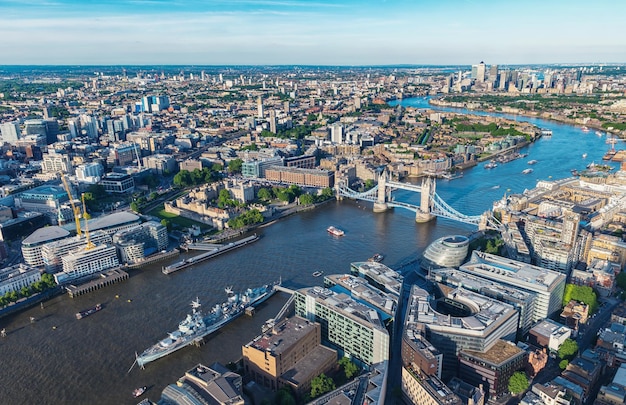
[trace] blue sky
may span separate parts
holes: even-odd
[[[527,0],[523,1],[461,0],[309,0],[0,0],[0,64],[309,64],[340,65],[401,64],[472,64],[483,60],[489,64],[626,62],[626,1],[618,0]]]

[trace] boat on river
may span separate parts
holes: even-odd
[[[82,319],[95,313],[100,311],[102,309],[102,305],[99,303],[93,307],[86,310],[80,311],[75,315],[78,320]]]
[[[583,160],[584,159],[587,157],[587,153],[583,153],[582,156]]]
[[[329,226],[327,229],[327,232],[334,236],[344,236],[345,232],[342,230],[333,226]]]
[[[373,262],[381,262],[384,258],[383,254],[377,253],[368,259],[368,261]]]
[[[524,170],[523,169],[522,174],[529,174],[533,172],[533,169],[528,168]]]
[[[134,398],[137,398],[144,394],[147,389],[147,386],[143,386],[135,389],[132,394]]]
[[[485,170],[486,169],[490,169],[494,168],[498,166],[496,162],[492,161],[484,165]]]
[[[312,273],[312,276],[317,277],[321,276],[324,272],[322,271],[316,271]]]
[[[218,330],[244,313],[246,309],[262,303],[275,293],[277,284],[269,284],[253,289],[248,289],[242,294],[234,293],[231,287],[226,288],[227,300],[220,304],[215,305],[208,315],[204,315],[200,309],[201,305],[199,299],[191,302],[192,312],[185,317],[179,324],[177,329],[169,333],[166,337],[136,356],[136,363],[142,368],[148,363],[170,354],[197,341],[199,342],[208,335]]]

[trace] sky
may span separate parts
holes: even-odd
[[[190,65],[388,65],[407,64],[425,65],[476,64],[482,60],[488,64],[595,63],[626,63],[626,0],[523,0],[254,0],[0,0],[0,65],[140,65],[163,64]]]

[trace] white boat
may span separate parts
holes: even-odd
[[[529,174],[533,172],[533,169],[528,168],[528,169],[523,170],[522,173],[523,174]]]
[[[141,396],[147,390],[147,386],[143,386],[143,387],[136,388],[133,392],[133,397],[137,398]]]
[[[535,160],[531,160],[526,163],[529,165],[533,165],[537,163],[539,161]]]
[[[313,273],[311,274],[315,277],[318,277],[322,275],[323,273],[323,271],[316,271]]]
[[[582,156],[583,160],[584,159],[587,157],[587,153],[583,153]]]
[[[582,126],[581,129],[583,132],[588,132],[590,131],[588,127],[584,126]]]
[[[327,232],[335,236],[342,236],[346,233],[344,231],[340,229],[333,226],[329,226],[327,229]]]

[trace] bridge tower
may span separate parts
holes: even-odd
[[[427,177],[422,180],[421,190],[420,209],[416,213],[416,222],[421,223],[429,222],[436,217],[432,214],[431,215],[433,203],[433,196],[435,193],[435,189],[436,185],[434,179],[429,177]]]
[[[387,171],[383,170],[378,177],[378,181],[377,200],[374,204],[373,208],[373,212],[377,213],[378,212],[385,212],[390,208],[387,204],[387,192],[386,188],[387,175]]]

